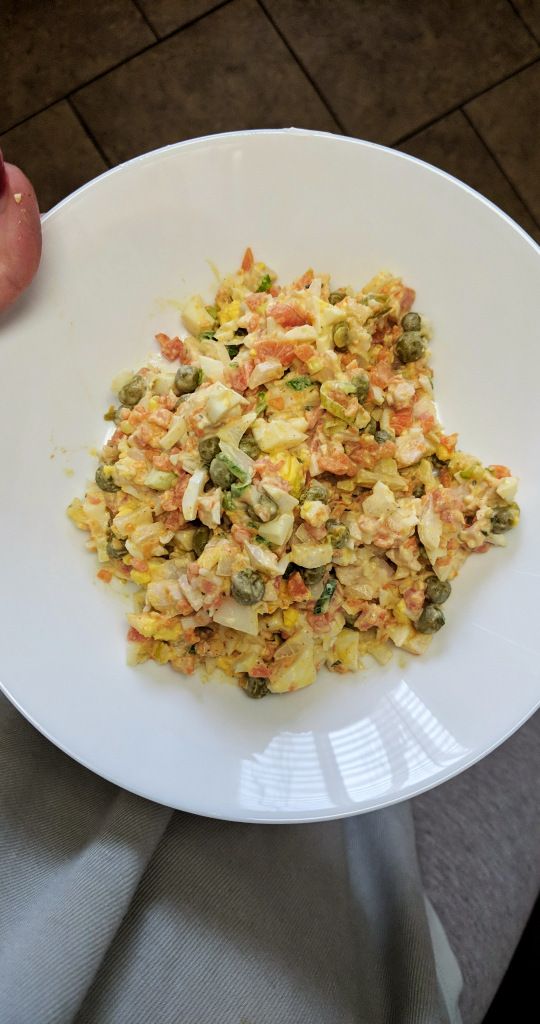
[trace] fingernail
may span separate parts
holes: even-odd
[[[2,196],[5,190],[7,183],[7,177],[6,175],[2,151],[0,148],[0,197]]]

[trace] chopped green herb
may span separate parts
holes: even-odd
[[[232,498],[240,497],[249,485],[249,483],[232,482],[230,490]]]
[[[257,415],[263,411],[266,407],[267,403],[267,391],[261,391],[258,395],[256,405],[255,412],[256,410]]]
[[[218,311],[217,307],[208,305],[205,308],[208,313],[214,320],[218,320]]]
[[[223,491],[221,502],[223,511],[231,511],[236,508],[236,504],[232,495],[231,491]]]
[[[260,535],[257,534],[255,537],[255,541],[261,545],[270,546],[270,542],[266,539]]]
[[[104,420],[107,421],[115,422],[116,418],[117,410],[112,404],[104,415]]]
[[[337,579],[330,578],[326,583],[321,594],[314,607],[314,614],[320,614],[326,612],[328,608],[331,599],[337,587]]]
[[[215,340],[214,331],[212,330],[208,330],[203,332],[199,335],[200,339],[212,340]]]
[[[256,290],[258,293],[267,292],[269,291],[272,285],[272,280],[269,274],[265,274],[262,278],[257,289]]]
[[[232,344],[225,346],[232,361],[238,354],[240,350],[240,346]]]
[[[300,391],[305,389],[311,387],[313,383],[310,377],[306,376],[297,376],[299,377],[290,378],[285,381],[286,385],[292,389],[296,391]]]

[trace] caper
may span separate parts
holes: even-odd
[[[174,392],[179,396],[194,392],[200,384],[202,379],[202,370],[198,367],[187,365],[181,365],[176,372],[173,387]]]
[[[412,493],[415,498],[420,498],[424,496],[425,492],[425,485],[422,483],[417,483],[414,487]]]
[[[416,331],[406,331],[400,337],[396,345],[396,352],[400,362],[404,364],[418,360],[423,356],[425,349],[424,342],[420,334]]]
[[[394,440],[394,436],[387,431],[383,429],[379,429],[374,432],[374,439],[378,444],[382,444],[390,440]]]
[[[345,321],[338,323],[334,326],[332,334],[334,348],[343,349],[347,347],[349,340],[349,327],[348,322]]]
[[[439,605],[445,602],[451,594],[451,584],[447,581],[442,581],[435,575],[431,575],[426,578],[425,585],[425,597],[428,602],[432,604]]]
[[[308,568],[301,568],[300,571],[303,579],[307,586],[314,586],[322,580],[326,572],[326,566],[318,566],[320,567]]]
[[[100,464],[96,470],[95,477],[95,482],[101,490],[112,493],[120,490],[119,486],[115,484],[115,483],[111,476],[107,474],[104,466]]]
[[[215,486],[225,490],[231,487],[234,478],[223,456],[219,455],[212,459],[209,469],[209,474],[211,479]]]
[[[515,506],[508,506],[506,507],[498,507],[493,512],[491,523],[491,533],[498,534],[506,532],[514,527],[518,520],[518,514]]]
[[[143,377],[139,375],[135,375],[118,391],[118,399],[122,405],[132,408],[143,398],[146,389]]]
[[[250,503],[254,514],[261,522],[266,523],[276,518],[278,514],[278,505],[272,498],[263,491],[259,492],[255,491],[255,495]]]
[[[199,439],[198,446],[199,455],[203,464],[209,466],[212,461],[220,452],[220,445],[219,438],[215,436]]]
[[[333,547],[338,548],[344,547],[350,536],[350,532],[348,527],[334,519],[329,519],[326,524],[327,533]]]
[[[260,454],[260,449],[251,432],[247,432],[241,439],[239,443],[239,448],[246,454],[253,459],[256,460]]]
[[[420,616],[415,625],[416,630],[422,633],[428,634],[437,632],[445,623],[445,618],[443,613],[440,608],[433,604],[427,604],[424,608]]]
[[[193,550],[198,558],[202,553],[210,537],[210,529],[206,526],[202,525],[196,528],[193,537]]]
[[[366,373],[356,374],[352,379],[352,383],[356,389],[356,395],[358,402],[362,404],[365,400],[369,392],[370,384],[370,380]]]
[[[248,674],[245,679],[241,684],[244,691],[250,698],[258,699],[264,697],[270,692],[265,678],[249,676]]]
[[[238,571],[233,575],[231,583],[231,595],[239,604],[246,605],[254,605],[262,600],[265,592],[265,584],[261,575],[254,570],[248,569]]]
[[[401,325],[404,331],[420,331],[421,327],[421,318],[419,314],[411,311],[404,315],[401,321]]]
[[[337,290],[330,293],[328,300],[330,304],[335,305],[340,302],[346,297],[346,293],[342,291]]]
[[[319,501],[325,503],[328,501],[328,491],[325,485],[315,480],[309,484],[302,496],[302,503],[309,501]]]
[[[107,544],[107,553],[110,559],[121,559],[127,552],[124,541],[110,532]]]

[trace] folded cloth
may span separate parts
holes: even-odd
[[[0,1021],[7,1024],[287,1024],[459,1024],[460,971],[433,908],[425,898],[418,869],[410,804],[340,821],[298,826],[260,826],[214,821],[174,811],[122,791],[73,762],[38,733],[0,697]]]

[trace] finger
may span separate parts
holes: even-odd
[[[4,309],[16,300],[32,280],[39,266],[41,251],[41,227],[39,210],[35,193],[28,179],[20,169],[10,164],[5,164],[0,149],[0,310]]]

